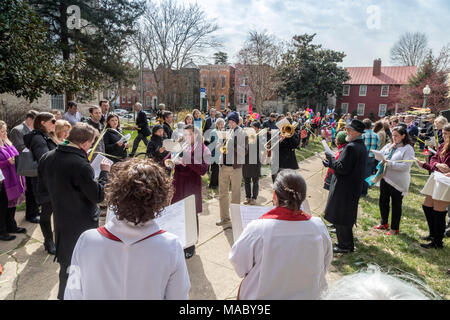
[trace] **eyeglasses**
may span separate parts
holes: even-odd
[[[54,124],[56,123],[56,119],[52,119],[51,121],[53,125]]]

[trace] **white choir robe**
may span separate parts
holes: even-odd
[[[113,217],[105,226],[108,231],[122,241],[116,241],[106,238],[96,229],[88,230],[81,235],[75,247],[72,257],[70,273],[65,292],[64,299],[84,299],[93,300],[97,299],[114,300],[131,299],[135,300],[184,299],[189,299],[190,282],[183,249],[178,237],[168,232],[162,233],[142,241],[142,239],[160,230],[158,224],[152,220],[138,227]]]
[[[244,300],[309,300],[318,299],[323,290],[327,290],[327,284],[325,276],[332,260],[332,242],[325,225],[320,218],[308,216],[310,220],[302,221],[288,221],[276,216],[272,217],[266,217],[271,213],[282,211],[283,215],[292,210],[278,207],[262,217],[249,223],[233,247],[229,255],[229,259],[233,265],[238,276],[244,278],[240,288],[239,299]]]

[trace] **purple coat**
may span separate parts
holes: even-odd
[[[5,143],[3,147],[0,147],[0,168],[6,180],[3,181],[8,199],[8,207],[10,208],[15,207],[19,204],[24,200],[24,195],[26,188],[25,177],[17,176],[15,166],[14,164],[10,164],[8,160],[9,158],[13,158],[19,154],[14,146],[10,146]]]
[[[190,153],[191,159],[190,164],[186,164],[186,166],[176,165],[173,180],[173,184],[175,191],[175,193],[172,199],[172,203],[179,201],[193,194],[195,195],[196,205],[196,213],[202,212],[202,182],[201,178],[207,171],[209,166],[210,150],[202,143],[202,152],[199,150]],[[185,163],[189,163],[189,155],[183,154],[183,160]],[[194,161],[194,156],[199,161]]]

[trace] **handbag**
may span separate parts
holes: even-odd
[[[38,161],[35,160],[33,154],[28,149],[24,149],[19,155],[17,158],[17,174],[21,176],[30,177],[37,177],[38,175],[37,171],[38,167]]]

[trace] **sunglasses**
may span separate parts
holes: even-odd
[[[50,120],[52,124],[55,124],[56,123],[56,119],[51,119],[53,120]]]

